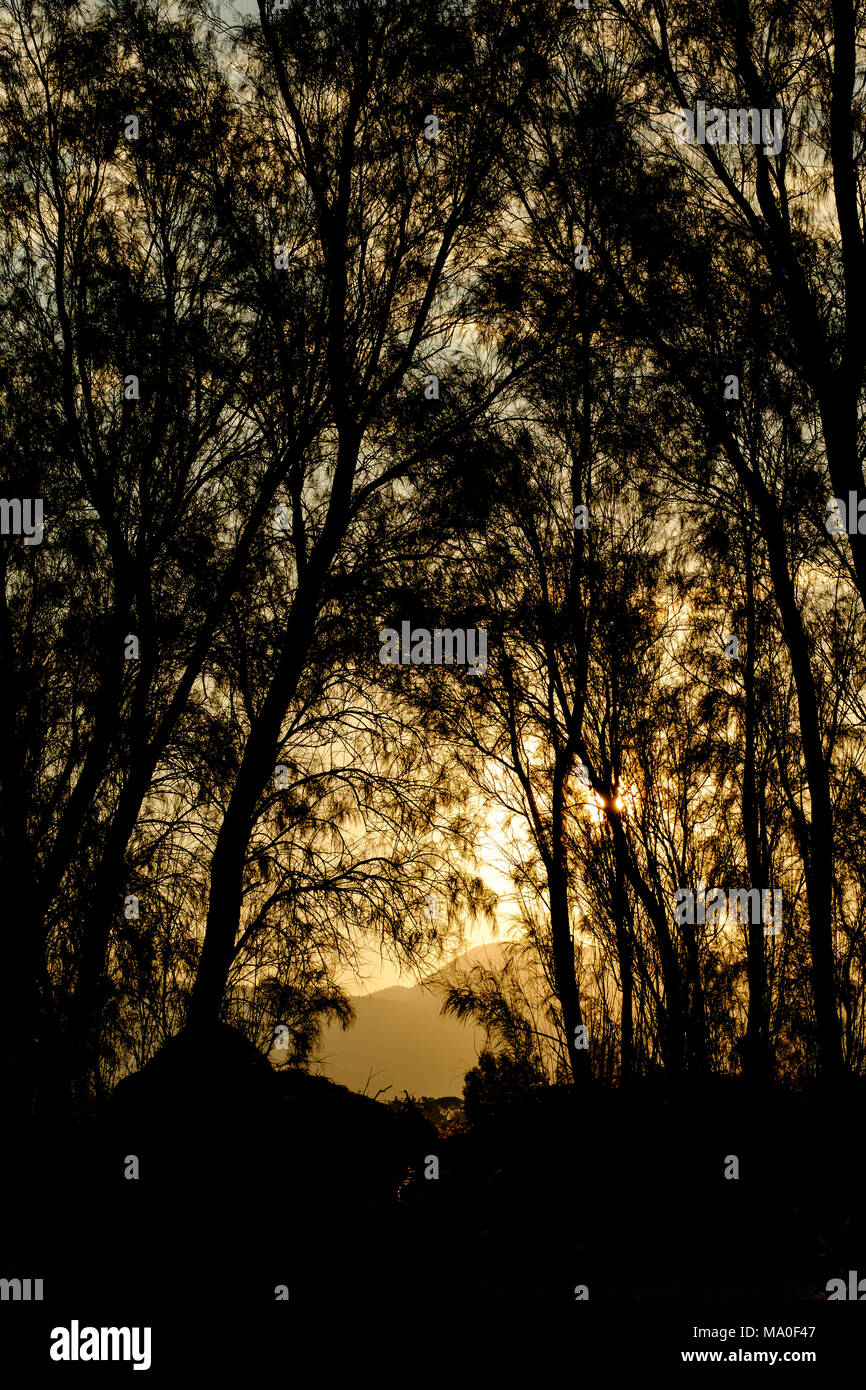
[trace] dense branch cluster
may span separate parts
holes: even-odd
[[[718,0],[697,10],[676,0],[498,3],[481,0],[263,0],[245,16],[201,0],[8,0],[0,25],[0,567],[0,867],[4,896],[3,1071],[11,1105],[84,1103],[186,1026],[233,1020],[274,1060],[309,1061],[323,1021],[351,1017],[338,975],[364,941],[379,940],[407,965],[435,959],[473,916],[495,911],[478,850],[494,832],[512,878],[522,937],[504,973],[455,985],[449,1007],[486,1023],[493,1048],[535,1079],[742,1070],[756,1077],[862,1072],[866,1055],[866,856],[863,628],[866,579],[862,427],[866,337],[862,19],[850,0]],[[484,633],[485,665],[380,659],[384,632]]]

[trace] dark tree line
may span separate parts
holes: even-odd
[[[0,28],[0,407],[3,499],[42,498],[45,537],[0,536],[3,742],[0,752],[0,877],[4,886],[3,1080],[12,1107],[84,1105],[176,1032],[233,1020],[273,1058],[307,1062],[324,1019],[349,1017],[338,974],[361,942],[379,939],[407,964],[426,961],[493,903],[476,852],[485,823],[509,861],[523,937],[510,970],[457,988],[449,1005],[486,1022],[492,1047],[535,1076],[584,1078],[742,1070],[756,1078],[862,1071],[864,1057],[863,546],[826,524],[828,499],[862,494],[861,419],[865,358],[861,21],[852,4],[599,5],[292,1],[243,19],[191,2],[174,15],[149,2],[10,3]],[[410,625],[487,630],[487,670],[382,664],[379,632]],[[780,145],[678,141],[675,112],[696,105],[782,113]],[[676,912],[678,889],[781,891],[783,927]]]

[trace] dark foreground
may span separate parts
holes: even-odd
[[[369,1306],[389,1314],[448,1302],[493,1307],[559,1304],[585,1320],[600,1304],[757,1302],[770,1322],[803,1326],[826,1304],[828,1280],[866,1277],[866,1191],[863,1143],[864,1085],[856,1080],[831,1090],[752,1092],[736,1081],[719,1079],[677,1087],[659,1082],[622,1090],[554,1088],[517,1100],[446,1140],[418,1114],[402,1114],[304,1073],[276,1073],[236,1034],[223,1028],[202,1046],[178,1040],[144,1072],[120,1085],[99,1119],[75,1130],[8,1137],[3,1149],[4,1231],[0,1275],[44,1280],[47,1321],[125,1313],[126,1322],[169,1309],[220,1308],[253,1317],[280,1304],[315,1315]],[[0,1305],[4,1321],[23,1307]]]

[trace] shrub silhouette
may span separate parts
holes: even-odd
[[[529,1059],[511,1056],[504,1053],[497,1054],[485,1049],[479,1055],[478,1064],[466,1073],[464,1085],[464,1110],[467,1122],[473,1124],[486,1114],[498,1112],[511,1101],[528,1094],[537,1087],[545,1084],[545,1078],[539,1070]]]

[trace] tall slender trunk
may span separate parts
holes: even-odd
[[[706,1017],[697,934],[689,923],[683,923],[680,928],[685,949],[687,993],[686,1008],[686,1038],[688,1050],[688,1070],[700,1073],[706,1072],[709,1065],[706,1030]]]
[[[615,839],[613,843],[614,863],[614,919],[621,992],[621,1013],[620,1022],[621,1044],[620,1076],[622,1081],[627,1081],[633,1076],[634,1067],[634,982],[632,948],[628,919],[628,903],[624,866]]]
[[[644,907],[653,926],[658,946],[665,996],[660,1023],[660,1043],[666,1069],[673,1074],[681,1073],[685,1065],[685,1030],[686,1017],[679,961],[664,907],[658,901],[631,854],[619,817],[614,817],[610,819],[616,849],[625,873],[637,897]]]
[[[841,1029],[835,1002],[835,967],[832,938],[832,902],[834,875],[833,813],[828,766],[822,743],[820,717],[807,640],[787,563],[784,532],[777,506],[761,483],[759,509],[767,543],[768,558],[797,694],[804,762],[811,806],[806,830],[807,838],[804,860],[808,908],[812,982],[815,1011],[819,1066],[824,1075],[835,1075],[842,1068]]]
[[[36,868],[28,826],[32,815],[24,735],[20,722],[27,695],[14,644],[6,591],[6,566],[8,553],[4,547],[0,553],[0,724],[8,734],[0,743],[0,880],[3,896],[3,981],[0,1014],[0,1102],[7,1119],[22,1118],[30,1111],[36,1082],[36,1062],[43,1029],[43,1014],[49,987],[45,954],[45,935],[42,922],[35,913]]]
[[[747,533],[745,550],[746,620],[745,660],[743,665],[745,696],[744,760],[741,808],[749,884],[762,890],[769,885],[770,866],[763,847],[756,765],[755,734],[757,719],[755,691],[757,625],[756,621],[751,536]],[[747,1024],[743,1062],[745,1074],[758,1083],[768,1080],[773,1070],[770,1044],[763,923],[751,921],[746,925],[748,1000]]]
[[[834,870],[833,813],[828,767],[822,743],[820,716],[807,639],[789,569],[785,532],[779,506],[757,469],[748,466],[728,416],[721,411],[718,400],[707,397],[705,382],[695,376],[692,362],[666,339],[608,261],[606,265],[644,321],[649,339],[669,364],[724,449],[743,488],[753,502],[766,546],[773,587],[796,688],[804,762],[811,805],[808,821],[803,818],[804,840],[803,855],[808,907],[811,969],[819,1068],[826,1076],[838,1073],[842,1066],[841,1027],[835,1003],[835,969],[832,933],[832,903]],[[821,351],[821,337],[805,278],[787,239],[779,251],[780,281],[800,351],[813,357]],[[831,450],[832,410],[827,415],[821,406],[830,471],[843,466],[851,473],[857,472],[862,487],[862,470],[843,440]],[[759,160],[757,182],[759,200],[768,225],[780,222],[772,196],[765,161]],[[851,538],[861,593],[866,597],[866,551],[859,555]]]
[[[565,804],[571,759],[559,754],[555,762],[552,807],[552,850],[547,870],[550,899],[550,915],[555,985],[561,1009],[570,1069],[575,1084],[587,1081],[591,1073],[590,1057],[591,1037],[586,1048],[576,1046],[577,1030],[584,1026],[575,967],[574,943],[571,927],[568,888],[568,865],[565,818]]]
[[[837,1075],[842,1068],[841,1024],[836,1009],[832,917],[834,874],[833,812],[828,761],[823,748],[819,705],[811,663],[809,641],[799,609],[795,586],[789,570],[785,531],[779,505],[758,472],[748,467],[738,444],[725,421],[719,432],[723,445],[745,489],[754,504],[767,549],[768,563],[796,691],[804,765],[810,801],[809,818],[800,815],[803,843],[803,860],[809,918],[811,970],[819,1070],[826,1076]]]

